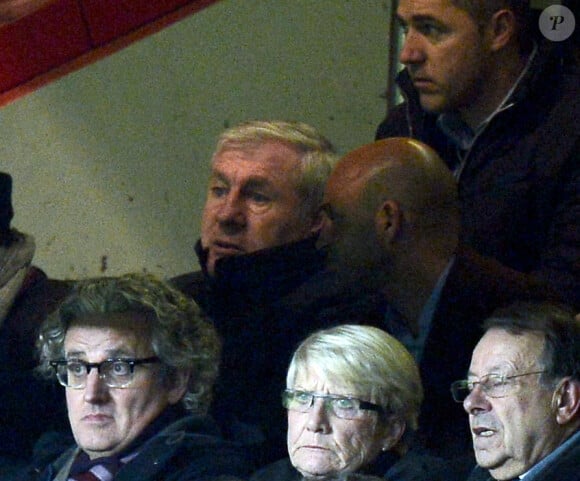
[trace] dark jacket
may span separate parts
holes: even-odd
[[[465,465],[473,465],[472,444],[467,415],[461,404],[454,402],[450,392],[450,386],[453,381],[466,378],[473,350],[483,333],[481,324],[496,308],[508,305],[515,300],[536,300],[550,298],[548,290],[542,283],[531,281],[517,272],[499,268],[497,260],[483,258],[467,248],[459,248],[435,309],[419,368],[424,388],[424,399],[419,420],[419,436],[428,451],[444,458],[461,457]]]
[[[569,303],[579,305],[580,301],[580,130],[577,125],[580,114],[579,76],[577,68],[565,71],[547,47],[541,46],[528,71],[510,99],[513,104],[496,115],[477,138],[467,154],[465,166],[459,178],[459,192],[462,208],[462,240],[483,255],[498,259],[504,265],[525,273],[536,273],[557,289]],[[399,76],[398,83],[407,101],[391,110],[377,131],[377,139],[398,136],[411,136],[433,147],[451,167],[457,163],[457,150],[436,124],[437,116],[423,111],[408,74],[405,69]]]
[[[139,450],[139,454],[120,469],[114,477],[114,481],[178,481],[226,479],[247,478],[253,467],[238,447],[220,439],[215,423],[208,416],[186,416],[171,424],[147,441]],[[78,448],[74,446],[69,448],[49,463],[44,462],[49,454],[41,454],[36,462],[17,479],[24,481],[53,481],[57,475],[78,453]]]
[[[531,481],[580,481],[580,437],[578,437],[553,459],[536,472],[531,471],[524,479]],[[495,481],[495,479],[491,476],[487,470],[477,466],[473,471],[467,481]]]
[[[436,457],[424,455],[410,451],[402,457],[390,452],[382,453],[374,463],[363,470],[351,478],[347,474],[333,479],[358,480],[363,481],[365,476],[383,478],[388,481],[461,481],[465,478],[456,473],[453,467]],[[259,470],[251,477],[251,481],[302,481],[304,477],[292,466],[289,457],[276,462]]]
[[[299,343],[313,331],[342,323],[360,323],[381,325],[383,308],[380,296],[364,295],[341,287],[331,273],[324,270],[324,258],[315,248],[314,238],[249,254],[224,258],[217,262],[215,277],[210,277],[203,271],[186,274],[173,279],[173,284],[200,305],[213,321],[223,340],[222,363],[212,410],[212,414],[229,436],[253,444],[261,444],[265,449],[265,456],[258,461],[263,465],[286,455],[286,414],[281,404],[281,393],[285,386],[286,373],[292,353]],[[201,266],[205,266],[205,254],[198,243],[196,249]]]
[[[0,330],[0,458],[10,458],[19,461],[28,462],[35,442],[43,431],[55,429],[68,429],[64,391],[55,381],[46,381],[35,375],[34,370],[39,361],[34,348],[39,326],[49,313],[53,311],[70,291],[73,282],[48,279],[46,275],[39,269],[32,267]]]

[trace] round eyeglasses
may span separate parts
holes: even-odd
[[[368,411],[373,411],[381,413],[385,411],[382,406],[352,397],[329,394],[321,394],[305,391],[286,389],[282,394],[282,404],[286,409],[303,413],[309,412],[313,405],[316,398],[321,398],[324,402],[324,407],[327,413],[330,413],[338,418],[353,420],[364,418],[368,415]]]
[[[89,363],[85,361],[75,359],[63,360],[54,360],[49,362],[55,371],[58,381],[62,386],[75,389],[82,389],[86,387],[86,379],[92,368],[96,368],[100,377],[108,387],[117,388],[124,388],[129,386],[133,380],[134,374],[135,366],[140,365],[161,362],[157,356],[147,358],[135,359],[118,358],[120,359],[108,359],[99,363]]]
[[[462,380],[456,381],[451,384],[451,391],[454,401],[462,404],[478,384],[487,397],[498,398],[509,396],[513,391],[514,379],[526,376],[545,373],[547,371],[543,370],[507,376],[496,374],[488,374],[483,376],[477,380]]]

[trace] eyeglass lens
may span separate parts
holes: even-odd
[[[514,380],[523,377],[543,373],[546,371],[535,371],[527,373],[523,373],[510,376],[506,376],[497,374],[491,374],[483,376],[478,381],[470,380],[462,380],[453,382],[451,386],[451,390],[453,398],[456,402],[463,403],[478,384],[487,396],[494,398],[504,397],[510,394],[511,390],[514,385]]]
[[[302,391],[285,390],[283,394],[283,404],[286,409],[304,413],[309,412],[314,404],[316,397],[323,400],[326,411],[341,419],[358,419],[368,415],[368,411],[383,411],[380,406],[354,398],[334,395],[319,394]]]
[[[104,381],[107,386],[121,388],[126,387],[132,382],[136,365],[157,362],[159,358],[153,357],[141,359],[111,359],[98,363],[89,363],[79,360],[55,361],[51,363],[55,369],[59,381],[63,386],[77,389],[81,389],[85,387],[88,374],[93,369],[97,369],[100,378]]]

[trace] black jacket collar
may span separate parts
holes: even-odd
[[[195,250],[208,285],[212,290],[223,291],[234,291],[243,295],[251,294],[252,297],[283,295],[301,284],[314,273],[320,271],[324,265],[324,254],[315,247],[316,237],[311,237],[303,240],[247,254],[224,258],[217,261],[214,276],[210,276],[207,272],[207,251],[202,248],[200,240],[196,243]]]

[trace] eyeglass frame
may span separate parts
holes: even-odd
[[[355,418],[345,418],[337,415],[332,408],[327,408],[328,405],[327,400],[343,400],[356,401],[358,404],[358,410],[378,412],[381,416],[386,413],[386,409],[382,406],[375,403],[368,402],[352,396],[329,394],[323,394],[309,391],[289,389],[285,389],[282,393],[282,405],[288,410],[303,413],[308,413],[313,406],[316,398],[324,399],[325,412],[330,413],[340,419],[357,419]],[[301,411],[289,408],[287,404],[289,400],[289,396],[296,394],[308,394],[311,398],[309,405],[305,411]]]
[[[91,363],[78,359],[62,359],[49,361],[49,365],[54,369],[58,382],[64,387],[75,389],[82,389],[86,388],[86,380],[92,369],[96,367],[100,379],[104,380],[106,385],[111,388],[117,388],[121,389],[129,387],[134,379],[135,366],[147,364],[157,363],[161,361],[159,357],[154,356],[143,358],[109,358],[99,362]],[[122,362],[129,365],[131,379],[126,383],[122,385],[111,385],[107,380],[105,376],[101,371],[103,365],[118,363],[116,362]],[[74,386],[69,385],[62,380],[58,370],[59,366],[63,366],[67,367],[70,362],[78,363],[86,368],[86,373],[82,385]]]
[[[453,382],[450,387],[451,393],[454,401],[458,403],[463,403],[468,396],[472,393],[476,385],[479,385],[486,396],[496,399],[509,396],[509,394],[499,395],[492,395],[487,392],[496,386],[486,387],[484,384],[493,378],[499,380],[498,384],[504,384],[509,380],[521,377],[537,374],[543,374],[547,372],[547,370],[542,370],[540,371],[536,371],[512,375],[508,376],[504,375],[490,373],[480,377],[478,381],[462,380],[458,380]],[[467,391],[467,395],[460,400],[458,395],[461,389]],[[468,387],[471,383],[471,389]]]

